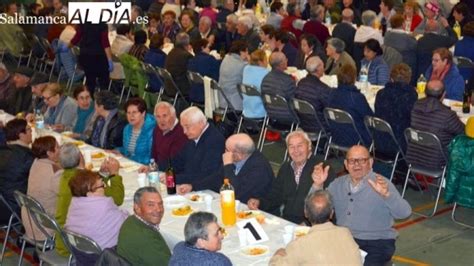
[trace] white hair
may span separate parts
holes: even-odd
[[[253,24],[252,19],[248,16],[244,16],[246,15],[242,16],[238,18],[238,22],[243,24],[244,25],[249,29],[252,29],[253,28]]]
[[[176,117],[176,110],[173,105],[170,104],[170,103],[163,101],[159,101],[161,102],[157,102],[154,108],[154,114],[156,114],[156,110],[161,107],[165,107],[168,108],[173,116]]]
[[[306,71],[307,69],[308,73],[312,73],[316,72],[316,71],[320,64],[323,64],[322,60],[318,57],[320,56],[312,56],[308,58],[306,62]]]
[[[187,119],[189,119],[189,121],[191,124],[200,123],[198,122],[206,123],[207,121],[205,114],[197,107],[195,105],[184,110],[180,115],[180,120]]]
[[[226,17],[227,21],[229,21],[233,23],[233,24],[237,24],[238,22],[238,16],[234,14],[230,14]]]
[[[210,25],[211,27],[212,23],[211,19],[207,16],[202,16],[199,21],[200,22],[206,23],[209,27]]]
[[[294,137],[300,137],[304,139],[308,144],[308,145],[311,149],[312,145],[312,143],[310,138],[309,137],[307,133],[300,129],[298,129],[288,134],[285,140],[288,147],[289,143],[289,140]]]

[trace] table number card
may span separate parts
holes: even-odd
[[[239,231],[244,231],[246,232],[247,240],[246,238],[247,245],[250,245],[267,241],[269,239],[267,235],[262,227],[255,218],[251,218],[251,219],[244,220],[237,223],[237,225],[239,229]]]

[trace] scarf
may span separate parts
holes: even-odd
[[[57,106],[48,108],[47,113],[48,111],[48,116],[45,120],[45,124],[47,124],[51,125],[56,124],[56,120],[59,114],[63,109],[63,106],[67,96],[63,96],[65,95],[61,96],[60,100]]]
[[[430,78],[430,82],[432,80],[438,80],[443,81],[446,75],[449,71],[451,67],[451,64],[447,64],[443,69],[438,71],[434,69],[433,70]]]

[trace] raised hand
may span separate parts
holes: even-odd
[[[248,208],[251,210],[257,210],[259,206],[260,202],[258,199],[250,198],[247,203]]]
[[[330,166],[328,165],[325,167],[323,167],[323,163],[322,162],[318,164],[314,167],[314,169],[312,175],[313,182],[313,186],[317,187],[318,188],[322,188],[324,183],[327,179]]]
[[[376,174],[376,178],[375,181],[368,179],[368,182],[371,187],[380,195],[385,198],[389,197],[390,193],[389,191],[388,184],[384,178],[380,175]]]

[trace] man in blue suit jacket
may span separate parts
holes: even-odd
[[[241,133],[230,136],[226,142],[226,151],[222,156],[224,167],[224,176],[230,179],[230,181],[235,190],[235,195],[238,200],[245,203],[252,197],[260,198],[267,194],[270,191],[272,182],[274,178],[273,171],[269,162],[259,151],[255,149],[255,145],[252,139],[246,134]]]
[[[224,154],[225,140],[221,133],[211,124],[209,124],[203,112],[198,107],[189,107],[180,114],[180,122],[184,132],[189,140],[185,145],[178,157],[175,165],[176,171],[176,175],[177,193],[184,194],[194,190],[195,191],[210,189],[218,192],[223,182],[223,168],[221,155]]]

